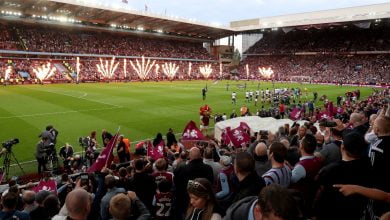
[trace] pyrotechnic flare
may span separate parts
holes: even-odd
[[[77,84],[79,81],[80,67],[80,61],[79,57],[77,57],[76,64],[76,80]]]
[[[192,64],[193,63],[189,62],[188,71],[188,76],[191,77]]]
[[[149,58],[145,64],[145,59],[143,55],[140,63],[138,59],[136,61],[136,67],[130,59],[130,63],[133,68],[136,72],[141,80],[147,79],[146,78],[147,76],[151,70],[154,66],[155,64],[155,60],[152,62],[151,63]]]
[[[199,67],[199,69],[202,75],[207,79],[211,74],[213,70],[212,71],[211,64],[205,64],[205,66],[201,67]]]
[[[114,76],[116,70],[119,64],[119,62],[115,63],[115,57],[112,57],[112,59],[110,63],[110,66],[108,60],[105,61],[105,65],[104,66],[103,61],[100,57],[100,65],[98,64],[96,64],[98,71],[103,77],[103,78],[110,79]]]
[[[124,77],[126,80],[127,76],[127,66],[126,59],[124,59],[124,66],[123,64],[124,72]]]
[[[159,69],[160,67],[157,63],[155,66],[155,70],[156,80],[158,78],[159,74]]]
[[[249,66],[250,65],[246,64],[246,71],[247,79],[249,79]]]
[[[223,76],[223,67],[221,62],[219,65],[220,78],[221,77]]]
[[[51,67],[51,63],[49,61],[46,65],[42,65],[42,67],[38,67],[36,70],[33,66],[33,71],[36,75],[36,79],[37,77],[40,81],[41,83],[44,80],[48,79],[53,75],[56,70],[56,68],[55,67]]]
[[[10,78],[11,73],[12,71],[12,67],[10,66],[8,66],[5,72],[4,80],[9,80]]]
[[[258,68],[260,74],[265,78],[270,79],[274,72],[270,67],[267,68],[269,69],[267,69],[263,67],[259,68],[261,67]]]
[[[162,65],[162,68],[165,75],[172,81],[175,76],[179,68],[180,67],[175,65],[177,64],[173,63],[166,63]]]

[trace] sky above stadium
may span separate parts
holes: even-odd
[[[127,0],[128,7],[139,10],[162,14],[178,16],[182,18],[193,19],[200,21],[228,26],[229,21],[272,16],[282,15],[305,12],[324,10],[358,6],[390,2],[385,0]],[[121,2],[124,0],[116,0]],[[113,0],[107,0],[111,2]]]

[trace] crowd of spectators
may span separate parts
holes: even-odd
[[[390,49],[390,35],[388,31],[389,27],[386,21],[379,24],[371,24],[371,27],[367,29],[355,27],[354,25],[342,26],[342,25],[318,29],[313,27],[307,29],[297,28],[285,33],[283,28],[276,31],[263,32],[263,38],[245,52],[251,54],[260,54],[264,53],[277,54],[289,54],[299,52],[339,52],[362,51],[385,51]]]
[[[295,123],[291,126],[281,126],[276,133],[269,132],[257,132],[246,146],[237,146],[227,145],[217,140],[199,141],[188,147],[181,139],[177,140],[171,130],[167,133],[167,142],[163,149],[163,157],[156,159],[146,155],[145,143],[137,144],[135,152],[127,162],[112,165],[94,173],[77,175],[63,174],[57,184],[57,194],[46,191],[32,192],[32,184],[28,184],[21,190],[13,180],[9,184],[9,189],[2,194],[0,218],[5,219],[17,218],[21,220],[48,219],[116,219],[120,220],[137,219],[271,219],[363,219],[388,218],[390,207],[390,178],[388,174],[390,137],[390,108],[388,104],[390,93],[389,89],[375,91],[366,99],[360,100],[356,93],[347,93],[345,98],[351,101],[345,111],[345,117],[341,120],[337,115],[332,119],[320,120],[319,129],[313,124],[319,120],[314,116],[302,124]],[[151,143],[156,146],[164,140],[159,133]],[[104,130],[102,138],[106,144],[108,132]],[[118,144],[117,153],[124,145]],[[350,98],[351,94],[355,94],[356,98]]]
[[[390,55],[355,55],[351,56],[343,55],[334,56],[330,55],[302,56],[294,55],[273,55],[269,56],[248,56],[242,63],[238,71],[242,78],[246,78],[246,65],[248,65],[249,71],[251,78],[263,78],[259,72],[258,68],[263,67],[272,69],[274,73],[271,79],[288,81],[292,80],[294,76],[305,76],[310,77],[312,82],[329,83],[344,83],[357,84],[388,85],[390,81]]]

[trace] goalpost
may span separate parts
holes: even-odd
[[[290,79],[291,82],[298,82],[300,83],[305,82],[311,82],[311,77],[309,76],[291,76]]]

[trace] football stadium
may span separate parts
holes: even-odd
[[[153,11],[145,4],[144,11],[131,8],[132,0],[3,0],[0,4],[0,220],[83,219],[121,220],[136,219],[184,219],[188,220],[249,219],[390,219],[390,36],[390,3],[383,3],[237,20],[232,12],[226,25],[169,15]]]

